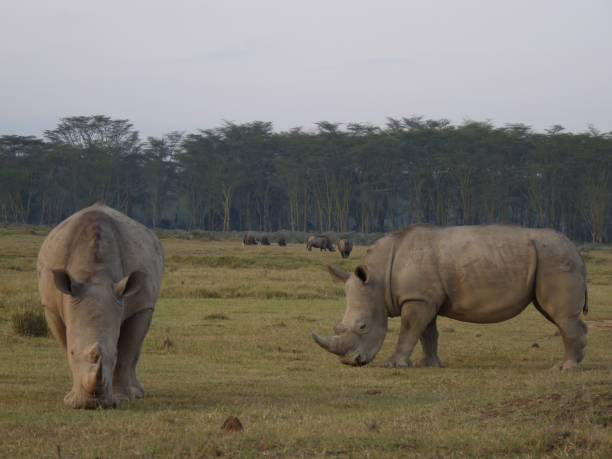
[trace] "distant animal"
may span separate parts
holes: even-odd
[[[385,367],[411,367],[410,355],[420,339],[424,352],[422,366],[442,367],[437,351],[438,335],[435,318],[442,316],[471,323],[494,323],[507,320],[519,314],[532,302],[537,310],[560,330],[566,354],[557,368],[568,371],[577,368],[585,353],[587,328],[580,318],[581,312],[587,313],[588,307],[585,265],[575,245],[562,234],[550,229],[532,229],[501,225],[452,227],[414,226],[382,238],[369,248],[364,261],[352,274],[333,267],[329,268],[333,277],[345,283],[347,306],[343,321],[335,327],[336,336],[322,337],[313,334],[314,340],[326,350],[339,356],[342,362],[351,365],[365,365],[374,359],[385,339],[389,317],[401,316],[400,336],[394,353],[386,362]]]
[[[70,216],[51,231],[44,241],[38,255],[37,268],[39,291],[48,327],[66,353],[73,378],[72,390],[64,397],[64,403],[71,408],[105,408],[114,406],[118,400],[131,400],[144,397],[144,390],[137,378],[136,369],[143,341],[147,333],[160,290],[164,264],[163,248],[155,234],[144,226],[121,213],[102,204],[95,204]]]
[[[249,233],[245,233],[243,237],[242,244],[246,246],[247,245],[257,245],[257,241],[254,235],[253,235]]]
[[[331,252],[335,251],[335,248],[328,237],[324,235],[312,235],[308,237],[306,244],[307,250],[311,251],[312,247],[319,248],[321,252],[325,250]]]
[[[287,242],[285,238],[281,236],[278,240],[278,245],[281,246],[286,246],[287,244]]]
[[[270,242],[267,236],[265,235],[258,240],[259,244],[264,245],[270,245]]]
[[[340,239],[338,242],[337,246],[338,250],[343,258],[347,258],[350,256],[353,246],[353,242],[347,239]]]

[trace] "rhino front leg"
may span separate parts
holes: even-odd
[[[438,356],[437,351],[438,344],[437,317],[435,317],[427,326],[420,339],[424,355],[419,365],[423,367],[437,367],[442,368],[443,366]]]
[[[401,323],[398,341],[395,352],[385,363],[385,367],[390,368],[405,368],[413,366],[409,358],[414,348],[428,326],[436,316],[436,308],[422,301],[411,301],[402,304]]]
[[[125,321],[122,325],[118,345],[117,363],[115,369],[113,381],[114,390],[114,394],[117,400],[131,400],[144,397],[144,390],[137,378],[136,369],[144,339],[149,329],[154,309],[150,308],[139,312]]]

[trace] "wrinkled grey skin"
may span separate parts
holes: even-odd
[[[311,251],[312,247],[319,248],[321,252],[325,250],[331,252],[335,251],[335,248],[328,237],[324,235],[319,235],[315,236],[309,236],[306,243],[307,250]]]
[[[74,214],[54,228],[46,238],[39,252],[37,267],[41,300],[49,328],[66,353],[73,380],[72,390],[64,398],[65,405],[75,408],[114,407],[118,401],[144,397],[144,391],[137,378],[136,369],[143,340],[148,330],[154,307],[160,291],[164,260],[162,247],[154,233],[123,214],[101,204],[96,204]]]
[[[587,330],[579,315],[588,311],[585,266],[577,249],[564,235],[549,229],[529,229],[510,226],[494,225],[451,227],[415,226],[380,239],[367,252],[364,264],[348,274],[330,266],[331,275],[345,283],[347,306],[343,321],[335,327],[336,336],[322,337],[312,334],[315,341],[325,349],[339,356],[342,362],[351,365],[364,365],[372,361],[382,345],[386,334],[388,317],[401,316],[401,327],[395,352],[385,363],[385,367],[411,367],[410,355],[420,339],[424,353],[423,366],[442,367],[437,351],[438,334],[435,321],[438,315],[466,322],[481,323],[494,323],[510,319],[524,310],[530,303],[559,329],[565,348],[564,360],[556,367],[565,370],[576,369],[584,356]]]
[[[340,239],[338,242],[337,247],[339,251],[342,258],[347,258],[350,256],[353,246],[353,242],[347,239]]]

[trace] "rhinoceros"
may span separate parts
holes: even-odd
[[[306,244],[307,250],[311,251],[312,247],[319,248],[321,252],[325,250],[331,252],[335,251],[335,248],[328,237],[324,235],[318,235],[314,236],[312,235],[308,237]]]
[[[338,242],[337,247],[339,251],[342,258],[347,258],[349,257],[353,247],[353,242],[347,239],[340,239]]]
[[[285,237],[284,236],[280,236],[278,240],[278,245],[283,247],[286,246],[287,246],[287,241]]]
[[[253,235],[249,233],[245,233],[244,237],[243,235],[242,245],[246,246],[247,245],[257,245],[257,241],[254,235]]]
[[[156,301],[159,295],[164,265],[163,249],[155,234],[127,216],[99,202],[72,215],[52,230],[44,241],[38,255],[37,267],[39,291],[48,326],[66,354],[72,375],[72,390],[64,397],[64,404],[74,408],[114,407],[118,401],[144,397],[144,390],[137,378],[136,369],[143,341],[148,331]]]
[[[335,336],[323,337],[313,334],[314,340],[326,350],[339,356],[343,363],[358,366],[371,362],[383,344],[387,331],[388,317],[402,316],[399,337],[395,351],[385,363],[385,367],[411,367],[410,355],[420,339],[424,355],[421,366],[442,367],[437,351],[438,339],[436,317],[441,316],[472,323],[494,323],[507,320],[522,312],[530,303],[547,319],[558,327],[565,347],[565,357],[557,367],[563,370],[575,369],[583,359],[586,342],[587,328],[580,318],[581,312],[587,313],[588,308],[585,265],[576,247],[563,235],[551,229],[532,229],[501,225],[448,227],[414,226],[379,239],[367,252],[364,263],[349,274],[330,266],[332,276],[345,283],[347,306],[342,322],[334,327]]]

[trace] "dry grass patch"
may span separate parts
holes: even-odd
[[[162,295],[142,352],[139,375],[147,393],[145,398],[109,411],[76,411],[65,408],[61,400],[72,384],[66,359],[54,340],[24,337],[12,333],[10,317],[25,306],[37,304],[35,271],[10,268],[33,266],[43,236],[14,232],[0,234],[0,432],[3,457],[67,457],[248,457],[419,457],[531,457],[612,457],[612,400],[610,396],[612,334],[606,329],[591,327],[583,371],[567,374],[549,370],[562,356],[562,344],[553,327],[532,308],[511,321],[493,325],[473,325],[440,318],[440,355],[446,369],[389,370],[382,367],[397,341],[398,320],[390,321],[390,332],[379,355],[372,364],[362,368],[344,367],[313,343],[309,332],[329,333],[342,316],[345,302],[342,287],[332,282],[324,267],[331,262],[349,270],[358,264],[366,250],[359,245],[350,259],[342,261],[337,253],[307,252],[303,246],[241,247],[238,241],[207,241],[195,239],[162,239],[168,261]],[[602,323],[612,317],[612,253],[607,249],[589,252],[590,302],[589,322]],[[244,429],[241,433],[224,433],[220,428],[229,416],[238,417]],[[418,348],[413,360],[421,358]]]
[[[48,336],[49,332],[43,311],[39,309],[28,308],[23,310],[18,311],[12,314],[11,319],[12,329],[17,335],[24,336],[30,336],[35,337]]]

